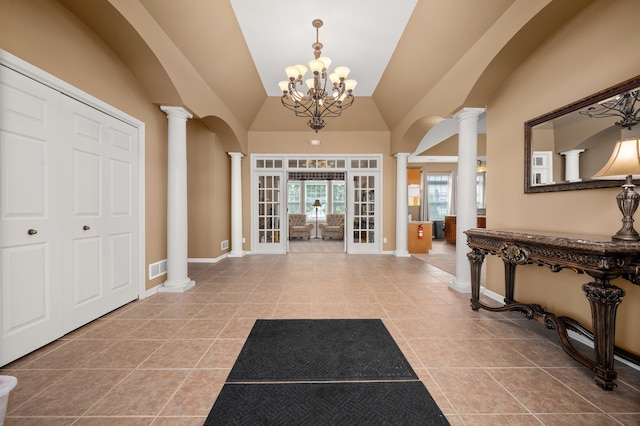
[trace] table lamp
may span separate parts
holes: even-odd
[[[318,236],[318,207],[321,207],[321,204],[319,200],[317,198],[312,205],[313,206],[315,207],[315,215],[316,219],[315,230],[315,237],[317,240]]]
[[[631,138],[618,141],[615,146],[610,158],[603,168],[592,177],[596,179],[625,179],[621,192],[616,196],[618,206],[623,215],[623,225],[617,233],[611,237],[613,241],[640,241],[640,236],[633,226],[634,221],[633,216],[639,205],[640,195],[633,190],[635,186],[632,181],[634,176],[640,176],[640,140],[637,138]]]

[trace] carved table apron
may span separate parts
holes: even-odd
[[[535,319],[558,332],[564,352],[594,372],[593,381],[606,390],[612,390],[616,385],[614,381],[618,376],[614,368],[614,353],[637,363],[640,357],[631,353],[615,347],[615,322],[617,308],[625,294],[624,290],[611,284],[612,279],[622,277],[636,284],[640,284],[640,242],[611,242],[610,237],[577,236],[525,231],[472,229],[465,231],[468,246],[473,250],[467,254],[471,268],[471,306],[473,310],[483,309],[496,312],[514,310],[522,312],[530,319]],[[548,267],[554,273],[566,268],[589,275],[593,280],[581,286],[590,304],[592,317],[592,332],[572,318],[564,316],[559,317],[547,311],[539,305],[520,303],[514,300],[515,270],[517,265],[534,264]],[[497,255],[503,260],[505,269],[505,304],[497,307],[487,305],[479,300],[481,268],[487,254]],[[593,340],[595,360],[586,357],[573,347],[566,331],[571,330]]]

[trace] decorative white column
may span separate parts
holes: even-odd
[[[396,248],[395,255],[398,257],[409,257],[408,246],[408,191],[407,164],[409,153],[397,153],[395,156],[397,160],[397,169],[396,208]]]
[[[242,219],[243,215],[242,208],[242,184],[241,161],[243,154],[238,152],[228,152],[231,159],[231,250],[228,257],[243,257],[244,255],[242,236]]]
[[[477,227],[476,183],[478,118],[484,112],[484,108],[464,108],[453,116],[459,123],[458,162],[458,174],[456,198],[456,278],[448,285],[462,293],[471,293],[471,280],[470,267],[467,254],[470,250],[466,244],[466,236],[463,232],[469,229]]]
[[[569,182],[576,182],[581,181],[579,170],[579,155],[586,150],[584,149],[574,149],[559,153],[565,157],[565,180]]]
[[[196,285],[188,276],[188,228],[187,205],[187,168],[186,145],[186,122],[193,116],[182,107],[172,107],[162,106],[161,110],[167,114],[168,120],[168,171],[167,214],[167,280],[159,287],[158,292],[183,292]]]

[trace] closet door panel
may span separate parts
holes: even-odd
[[[72,256],[69,275],[70,279],[65,281],[73,286],[72,291],[75,296],[69,309],[71,315],[67,320],[65,328],[71,330],[115,309],[137,297],[137,285],[133,278],[134,254],[133,243],[136,226],[132,199],[134,192],[138,190],[132,177],[137,160],[134,142],[135,132],[134,128],[106,114],[80,103],[69,101],[65,106],[69,114],[70,144],[73,174],[64,175],[64,179],[72,190],[69,198],[73,209],[65,221],[65,233],[71,236]]]
[[[65,291],[68,296],[65,301],[65,331],[69,331],[107,312],[104,306],[104,240],[101,236],[103,228],[103,160],[102,156],[103,132],[103,125],[100,121],[100,113],[92,108],[67,99],[64,108],[68,144],[64,148],[63,160],[70,162],[63,175],[63,187],[67,188],[64,205],[64,231],[68,260],[65,264]]]
[[[110,242],[109,246],[111,251],[110,257],[111,261],[110,265],[110,280],[109,287],[110,291],[116,291],[121,289],[125,291],[132,285],[132,267],[131,260],[132,254],[131,233],[123,233],[110,236]]]
[[[73,210],[72,214],[76,219],[89,218],[96,219],[100,217],[101,211],[101,160],[99,155],[78,150],[73,150]]]
[[[0,66],[0,295],[0,365],[5,364],[63,335],[63,294],[60,286],[62,274],[61,206],[59,193],[61,171],[58,152],[60,122],[59,107],[61,94],[3,66]]]
[[[102,254],[102,238],[98,237],[76,238],[73,243],[74,272],[73,281],[74,285],[73,290],[73,304],[75,310],[84,305],[98,301],[102,297],[103,275],[101,262]]]
[[[105,210],[108,221],[108,226],[104,237],[108,239],[109,261],[108,286],[111,304],[119,306],[138,297],[138,285],[134,276],[135,265],[143,261],[138,256],[140,242],[136,231],[138,227],[137,220],[139,216],[137,198],[140,192],[138,177],[138,161],[136,139],[136,131],[133,127],[110,116],[105,129],[108,162],[107,189],[109,195]]]

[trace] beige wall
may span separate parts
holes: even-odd
[[[146,243],[145,272],[147,264],[166,258],[166,219],[167,119],[165,114],[148,101],[140,86],[119,59],[86,27],[57,2],[48,0],[30,0],[26,1],[5,1],[1,3],[0,22],[0,44],[1,48],[117,108],[145,123]],[[150,288],[162,282],[163,277],[146,283],[146,288]]]
[[[187,122],[187,150],[188,214],[188,257],[194,259],[214,259],[228,253],[229,249],[221,250],[221,241],[228,240],[231,245],[230,236],[230,158],[224,150],[220,141],[199,120],[195,119]]]
[[[249,132],[249,149],[252,154],[305,154],[312,155],[335,154],[382,154],[382,195],[383,211],[382,234],[383,238],[387,238],[387,243],[383,244],[383,251],[390,251],[395,250],[395,226],[396,160],[389,152],[389,132],[333,132],[329,131],[316,134],[311,131],[303,132]],[[250,185],[245,184],[243,198],[244,215],[243,222],[243,229],[244,235],[247,239],[244,249],[249,251],[250,245],[250,208],[251,204],[250,195]],[[248,156],[243,159],[243,183],[250,181],[250,160]],[[319,139],[322,143],[318,146],[310,146],[310,139]]]
[[[607,189],[531,194],[523,194],[523,122],[538,116],[637,75],[640,70],[640,55],[634,54],[637,49],[637,37],[621,37],[617,29],[634,28],[640,12],[640,2],[633,0],[599,0],[549,39],[522,64],[502,86],[487,108],[487,228],[521,228],[589,234],[612,235],[619,229],[621,216],[615,201],[618,189]],[[579,286],[590,279],[567,270],[553,275],[547,269],[534,266],[525,266],[518,269],[516,299],[539,303],[555,313],[569,315],[588,325],[591,321],[589,305]],[[640,287],[621,280],[615,283],[628,292],[618,310],[617,331],[617,344],[635,353],[640,353],[640,341],[636,327],[640,322]],[[492,257],[488,260],[487,287],[503,295],[503,268],[500,261]]]

